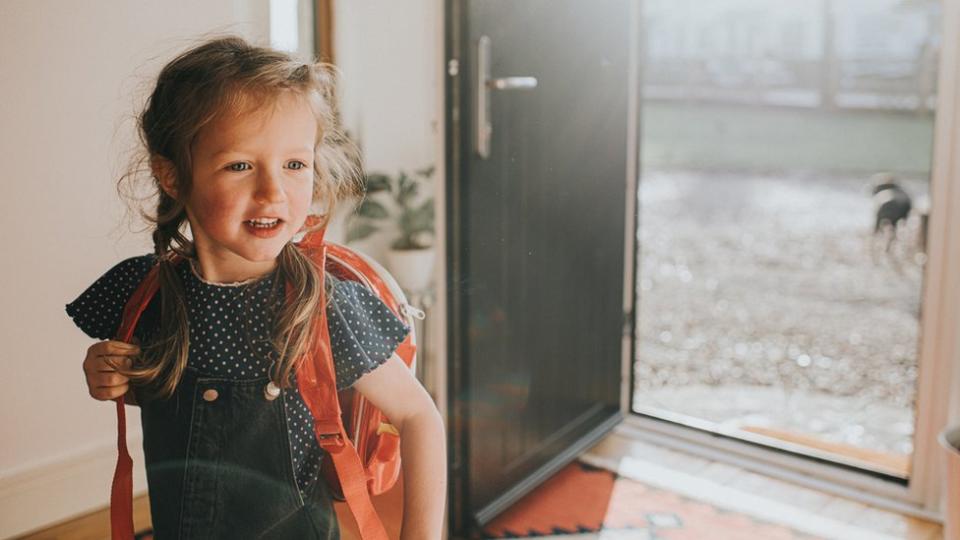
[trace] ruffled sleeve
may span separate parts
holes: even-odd
[[[328,325],[336,373],[337,388],[341,390],[352,386],[361,376],[386,362],[410,331],[409,327],[400,319],[372,292],[360,282],[334,279],[333,296],[327,307]]]
[[[156,260],[153,254],[129,258],[120,262],[99,278],[74,300],[66,305],[66,312],[83,332],[92,338],[104,340],[114,338],[121,322],[124,307],[130,296],[152,267]]]

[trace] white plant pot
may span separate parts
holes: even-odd
[[[945,527],[943,539],[953,540],[960,539],[960,425],[942,430],[939,436],[939,442],[945,455],[945,473],[943,477],[946,483],[944,491],[945,496],[944,515],[944,523]]]
[[[401,287],[409,293],[422,293],[430,286],[433,271],[434,253],[434,248],[404,250],[388,249],[385,265]]]

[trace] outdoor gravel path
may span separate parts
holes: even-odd
[[[915,252],[914,229],[904,229],[890,256],[871,249],[872,205],[866,178],[797,173],[762,175],[672,170],[646,173],[640,183],[638,357],[636,365],[636,407],[658,407],[721,423],[746,423],[791,429],[830,440],[888,452],[910,454],[913,427],[922,264]],[[925,193],[926,183],[917,181],[905,184],[911,194]]]

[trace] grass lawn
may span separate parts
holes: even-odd
[[[747,169],[755,171],[809,170],[868,174],[882,170],[899,171],[909,176],[927,178],[930,169],[934,116],[903,112],[843,110],[825,111],[817,109],[781,108],[681,102],[650,101],[643,104],[641,152],[643,168],[708,168],[714,170],[734,170]]]

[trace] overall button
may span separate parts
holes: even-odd
[[[271,401],[275,399],[279,396],[281,392],[279,387],[271,380],[264,388],[264,396],[266,400]]]
[[[205,401],[211,402],[217,399],[219,394],[217,390],[212,388],[204,391],[202,396]]]

